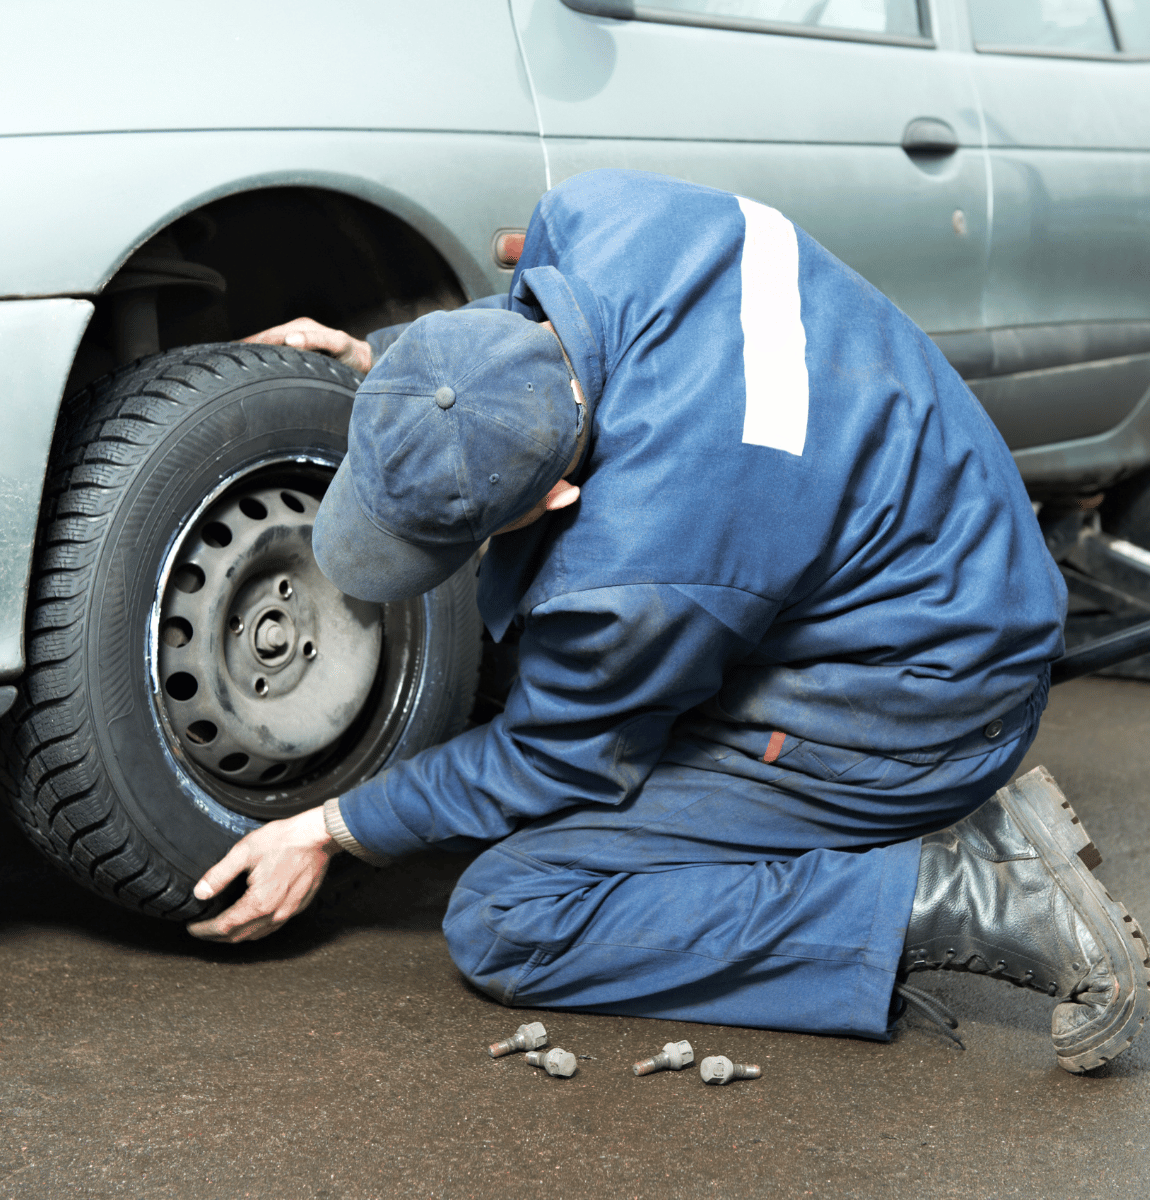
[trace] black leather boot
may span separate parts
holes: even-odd
[[[1150,1007],[1150,951],[1139,927],[1121,904],[1114,901],[1090,872],[1102,860],[1069,804],[1045,768],[1039,766],[1000,791],[975,812],[949,828],[923,838],[919,877],[900,974],[929,969],[963,970],[985,974],[1062,998],[1052,1015],[1052,1038],[1060,1066],[1075,1074],[1100,1066],[1125,1050],[1137,1037]]]

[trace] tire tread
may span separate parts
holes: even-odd
[[[27,669],[19,684],[17,702],[3,720],[0,741],[0,777],[15,820],[38,849],[91,889],[136,910],[184,920],[203,908],[191,895],[192,884],[160,860],[118,807],[107,776],[93,761],[82,662],[85,644],[79,631],[91,574],[117,505],[136,468],[183,414],[221,381],[243,382],[255,366],[289,375],[322,373],[354,387],[355,374],[337,364],[318,364],[291,348],[271,355],[261,348],[230,344],[175,350],[146,359],[90,385],[62,405],[43,495],[27,615]]]

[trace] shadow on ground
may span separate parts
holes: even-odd
[[[920,983],[958,1012],[968,1050],[959,1051],[928,1023],[908,1017],[892,1045],[635,1019],[504,1009],[462,983],[437,928],[464,858],[426,854],[383,872],[349,863],[319,906],[266,942],[236,949],[199,944],[175,927],[122,914],[54,873],[21,843],[0,849],[0,1197],[347,1198],[388,1197],[509,1198],[832,1196],[1043,1197],[1076,1193],[1142,1198],[1150,1168],[1150,1035],[1104,1070],[1076,1079],[1056,1068],[1049,1040],[1050,1000],[982,978],[918,975]],[[1098,875],[1138,915],[1150,915],[1150,812],[1145,781],[1150,763],[1150,686],[1114,680],[1087,680],[1056,689],[1037,744],[1022,769],[1043,762],[1052,770],[1106,857]],[[634,1078],[629,1064],[684,1036],[697,1050],[762,1064],[763,1079],[709,1089],[694,1071]],[[579,1072],[570,1080],[552,1079],[515,1056],[492,1061],[487,1043],[540,1016],[557,1044],[579,1054]]]

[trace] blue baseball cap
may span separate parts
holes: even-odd
[[[487,537],[529,511],[561,478],[573,459],[584,416],[571,387],[572,377],[557,335],[521,314],[501,309],[483,308],[431,313],[412,323],[373,368],[357,392],[350,422],[348,451],[321,504],[313,530],[312,547],[322,571],[342,592],[378,604],[417,596],[444,581],[468,560]]]

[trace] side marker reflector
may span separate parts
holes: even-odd
[[[526,231],[521,229],[504,229],[496,232],[493,239],[492,250],[494,260],[501,268],[513,268],[518,262],[522,254]]]

